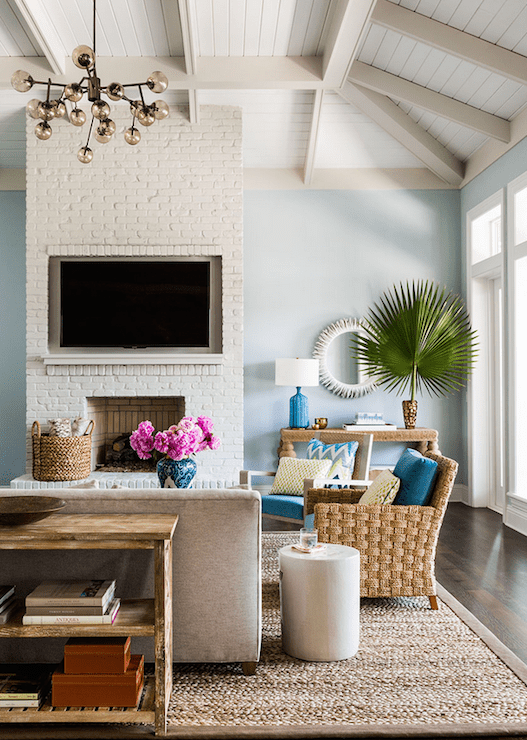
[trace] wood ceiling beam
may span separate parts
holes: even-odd
[[[314,169],[316,152],[318,136],[324,91],[322,90],[315,91],[313,105],[310,130],[305,160],[304,171],[304,184],[307,185],[311,184]]]
[[[362,39],[374,7],[376,0],[336,0],[333,4],[324,46],[323,61],[323,79],[334,87],[341,87],[347,78],[350,67],[357,54]]]
[[[28,30],[34,41],[34,45],[42,50],[53,74],[65,74],[65,59],[67,52],[57,32],[44,9],[42,0],[11,0],[24,20]],[[20,67],[14,67],[13,71],[18,68],[27,69],[24,65]]]
[[[458,188],[463,179],[464,165],[435,139],[416,123],[400,108],[385,96],[371,90],[347,82],[338,92],[343,98],[358,108],[375,122],[419,159],[433,172],[444,181]]]
[[[424,87],[361,62],[355,61],[352,66],[349,77],[350,81],[399,101],[403,101],[417,107],[506,143],[510,142],[510,125],[508,121],[470,106]]]
[[[97,56],[97,71],[103,83],[115,79],[124,83],[144,81],[153,70],[161,70],[168,76],[170,89],[176,90],[225,89],[299,89],[304,90],[329,89],[330,85],[322,80],[322,57],[250,57],[240,58],[218,57],[199,57],[199,72],[189,75],[186,71],[186,59],[182,57],[104,57]],[[16,69],[25,69],[36,79],[47,79],[50,73],[48,61],[42,57],[0,57],[0,88],[11,88],[10,79]],[[62,84],[80,79],[81,71],[67,57],[64,73],[54,77],[53,81]]]
[[[481,67],[527,86],[527,58],[481,39],[390,2],[386,0],[378,0],[370,19],[372,23],[394,31]]]

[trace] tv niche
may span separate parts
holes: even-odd
[[[50,258],[50,349],[60,351],[97,350],[170,350],[176,352],[221,353],[221,257],[195,257],[189,258],[145,259],[85,258]]]

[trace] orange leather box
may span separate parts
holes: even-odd
[[[128,667],[131,655],[131,637],[109,637],[107,638],[70,638],[64,647],[64,673],[71,674],[105,674],[124,673]]]
[[[99,706],[132,707],[137,705],[144,682],[144,655],[132,655],[127,671],[120,674],[67,674],[59,669],[54,672],[52,678],[52,706],[60,706],[90,707]]]

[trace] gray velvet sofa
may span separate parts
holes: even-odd
[[[180,515],[173,541],[173,566],[174,662],[238,662],[249,664],[258,662],[261,642],[261,503],[258,492],[239,489],[64,489],[43,491],[1,491],[0,495],[30,495],[38,493],[59,496],[68,502],[62,513],[173,513]],[[115,578],[117,582],[116,594],[124,598],[153,597],[153,553],[149,551],[87,551],[1,552],[1,583],[16,583],[19,596],[24,596],[42,580],[93,577]],[[0,662],[57,661],[61,659],[64,640],[46,638],[30,640],[0,640]],[[133,638],[132,651],[145,653],[146,660],[153,660],[153,639]]]

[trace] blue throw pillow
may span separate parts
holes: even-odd
[[[401,484],[393,505],[427,505],[432,493],[438,468],[437,462],[422,455],[417,451],[412,449],[407,449],[401,456],[394,469],[393,474],[401,480]]]

